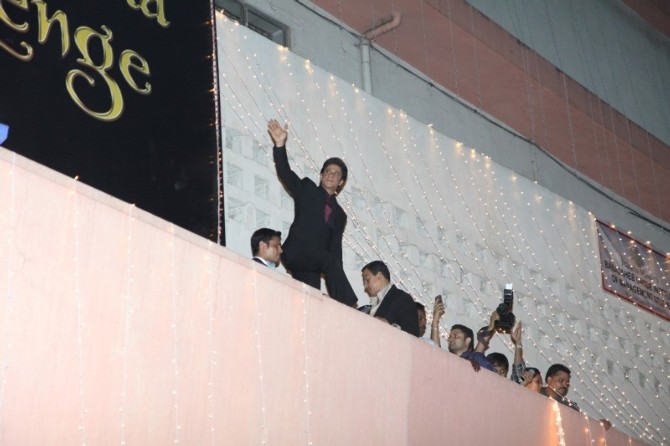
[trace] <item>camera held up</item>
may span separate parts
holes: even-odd
[[[495,330],[501,333],[510,333],[515,324],[515,316],[513,313],[513,293],[512,284],[507,284],[503,292],[503,302],[499,304],[496,310],[500,318],[495,323]]]

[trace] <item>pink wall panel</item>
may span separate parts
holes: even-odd
[[[2,150],[0,154],[0,233],[4,235],[0,268],[0,445],[123,444],[213,444],[428,445],[432,444],[497,445],[560,445],[561,435],[568,445],[606,444],[610,446],[641,444],[614,430],[605,434],[598,423],[572,411],[560,409],[562,423],[557,425],[557,410],[551,402],[489,372],[474,373],[468,363],[342,305],[281,275],[85,186]]]

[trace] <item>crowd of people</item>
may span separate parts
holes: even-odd
[[[275,119],[268,121],[268,131],[273,143],[273,156],[278,177],[294,202],[294,220],[283,244],[281,232],[267,228],[258,229],[251,237],[252,260],[267,266],[276,266],[281,262],[293,278],[320,290],[322,275],[330,297],[419,338],[430,344],[441,348],[440,322],[445,313],[445,306],[440,295],[435,300],[432,313],[430,338],[424,338],[428,319],[425,306],[392,283],[389,269],[383,261],[375,260],[362,267],[361,274],[365,293],[369,296],[370,304],[358,307],[358,300],[344,272],[342,258],[342,241],[347,215],[335,199],[346,183],[348,174],[347,165],[339,158],[329,158],[323,164],[318,185],[309,178],[301,178],[290,168],[286,148],[288,125],[281,126]],[[501,329],[498,325],[500,318],[498,311],[493,311],[488,324],[475,334],[471,328],[460,324],[453,325],[446,337],[448,351],[470,362],[476,373],[483,368],[506,378],[509,372],[509,360],[503,353],[495,352],[486,354],[492,337],[498,332],[508,332],[515,350],[510,379],[531,391],[537,392],[571,408],[579,411],[577,404],[567,398],[570,382],[571,371],[566,365],[556,363],[550,366],[543,377],[537,368],[527,366],[523,356],[522,323],[518,322],[513,329]],[[602,418],[603,426],[608,430],[611,424]]]

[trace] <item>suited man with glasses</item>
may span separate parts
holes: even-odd
[[[308,178],[301,178],[290,168],[286,148],[286,142],[288,135],[288,124],[281,126],[275,119],[268,121],[268,131],[274,144],[273,156],[278,177],[287,191],[294,201],[294,220],[284,243],[281,259],[285,267],[292,277],[317,289],[321,287],[321,275],[324,275],[328,292],[331,297],[346,305],[356,307],[357,298],[343,270],[342,253],[342,240],[347,217],[336,198],[346,183],[348,170],[346,164],[339,158],[330,158],[324,162],[320,175],[319,186]]]

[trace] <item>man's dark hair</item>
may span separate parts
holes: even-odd
[[[335,165],[339,166],[342,172],[341,179],[346,182],[348,174],[348,169],[346,165],[342,159],[337,157],[331,157],[325,161],[320,172],[322,175],[325,171],[329,165]]]
[[[555,376],[558,372],[564,372],[570,375],[571,373],[570,369],[564,365],[558,363],[550,366],[547,371],[545,375],[545,382],[551,377]]]
[[[425,306],[419,302],[416,302],[415,300],[415,303],[418,311],[419,310],[424,311],[425,313],[426,309],[425,311]]]
[[[362,268],[361,271],[369,270],[372,275],[375,275],[381,272],[384,277],[390,282],[390,272],[387,266],[382,260],[376,260],[369,263]]]
[[[497,352],[493,352],[486,356],[486,357],[491,363],[494,366],[498,365],[508,370],[509,370],[509,362],[507,358],[504,354]]]
[[[468,351],[472,351],[474,348],[474,335],[473,330],[468,327],[460,324],[456,324],[451,327],[451,330],[458,330],[462,331],[465,337],[466,338],[470,337],[470,342],[468,347]]]
[[[269,245],[272,238],[277,237],[281,238],[281,233],[282,232],[267,228],[260,228],[253,233],[251,237],[251,247],[252,255],[255,256],[259,253],[260,246],[260,242],[263,242]]]

